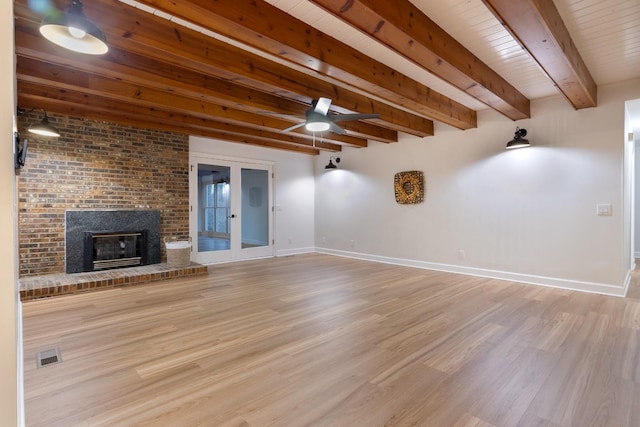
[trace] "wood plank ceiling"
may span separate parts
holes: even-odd
[[[488,65],[424,13],[425,8],[418,1],[334,0],[294,1],[290,9],[304,10],[331,19],[330,32],[301,19],[277,1],[247,0],[85,0],[84,14],[105,32],[110,51],[104,56],[80,55],[55,46],[38,33],[39,22],[51,9],[66,10],[70,0],[55,0],[48,7],[36,8],[30,0],[17,0],[14,5],[17,66],[18,104],[22,109],[41,108],[49,112],[313,154],[340,151],[343,146],[363,148],[371,141],[390,143],[397,141],[399,132],[426,137],[434,134],[434,121],[463,130],[477,127],[477,109],[492,108],[514,121],[530,117],[529,99],[504,77],[500,64]],[[504,26],[520,52],[528,51],[527,59],[561,91],[574,108],[594,107],[597,99],[597,86],[552,0],[485,0],[476,6],[481,14],[491,13],[492,25]],[[339,123],[348,133],[312,135],[302,128],[285,134],[281,130],[302,121],[314,98],[331,97],[333,113],[378,113],[381,118]],[[355,47],[357,37],[364,37],[375,45],[374,55]],[[351,31],[357,35],[340,37],[341,31]],[[394,66],[394,61],[404,62],[410,66]]]

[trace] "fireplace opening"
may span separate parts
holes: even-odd
[[[84,233],[84,254],[83,271],[96,271],[116,268],[138,266],[148,264],[147,249],[147,230],[130,232],[106,231],[95,232],[89,231]]]

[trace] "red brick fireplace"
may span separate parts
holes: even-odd
[[[65,211],[70,210],[158,210],[160,214],[160,236],[188,235],[188,136],[75,118],[48,113],[50,122],[60,130],[61,138],[49,138],[33,136],[26,131],[28,127],[39,120],[39,115],[31,113],[19,116],[18,128],[21,135],[29,139],[29,149],[24,168],[19,171],[18,187],[19,199],[19,259],[20,277],[38,276],[65,272]],[[165,248],[161,245],[161,261],[166,259]]]

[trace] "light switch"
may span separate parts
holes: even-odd
[[[612,214],[612,208],[611,204],[597,204],[597,215],[600,216],[611,216]]]

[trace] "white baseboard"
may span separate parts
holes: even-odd
[[[473,276],[505,280],[529,284],[607,295],[621,297],[625,297],[631,278],[631,270],[628,274],[624,284],[620,285],[616,285],[587,282],[524,274],[454,265],[435,263],[415,260],[411,260],[366,254],[322,248],[316,248],[316,252],[345,257],[418,268],[455,273]]]
[[[276,256],[290,256],[294,255],[301,254],[316,252],[316,248],[314,247],[307,247],[303,248],[299,248],[289,249],[280,250],[276,251]]]

